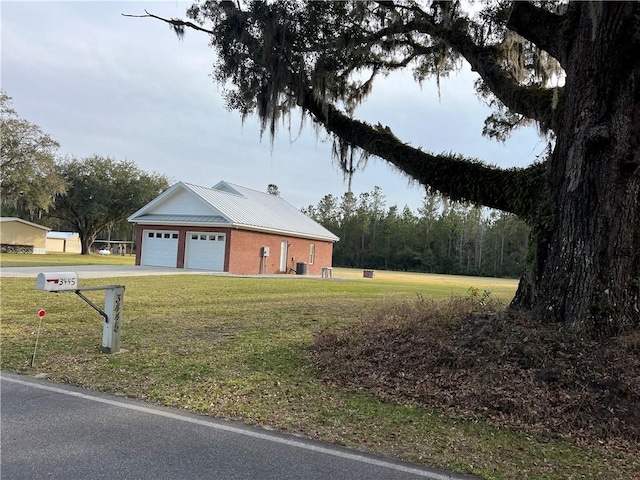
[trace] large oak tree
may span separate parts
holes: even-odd
[[[207,33],[215,52],[214,79],[224,86],[227,105],[245,116],[257,112],[264,130],[274,136],[278,120],[299,108],[334,137],[335,149],[345,171],[352,172],[354,150],[380,157],[428,187],[455,199],[469,201],[517,214],[533,227],[534,258],[522,279],[513,306],[530,309],[537,315],[584,331],[612,333],[640,325],[640,2],[478,2],[474,13],[465,12],[463,3],[398,1],[303,2],[293,1],[264,2],[202,1],[187,11],[190,20],[156,18],[168,22],[180,36],[189,28]],[[547,159],[525,168],[503,169],[456,155],[436,154],[404,143],[382,124],[373,125],[354,119],[354,107],[365,99],[377,75],[411,67],[418,80],[435,74],[439,79],[458,66],[464,60],[479,76],[478,89],[497,109],[487,122],[486,133],[502,138],[520,123],[535,122],[555,140]]]
[[[94,155],[83,159],[72,158],[58,164],[57,169],[69,186],[66,194],[58,197],[50,216],[58,219],[79,234],[83,254],[90,254],[90,248],[99,233],[113,226],[127,217],[153,199],[170,185],[165,176],[153,173],[147,173],[138,168],[133,161],[118,161],[108,157]]]

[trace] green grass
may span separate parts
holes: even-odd
[[[212,416],[235,419],[416,462],[497,479],[520,478],[633,478],[640,470],[640,462],[630,456],[589,448],[582,448],[571,443],[447,417],[425,409],[382,402],[368,395],[334,387],[323,381],[308,358],[308,350],[316,334],[326,327],[339,326],[366,317],[386,302],[432,296],[466,295],[470,286],[493,291],[506,302],[515,293],[516,281],[376,272],[376,279],[363,279],[359,270],[333,269],[337,278],[251,278],[200,276],[135,277],[83,280],[82,285],[124,284],[126,288],[124,305],[123,354],[100,355],[101,317],[72,293],[54,294],[35,291],[33,279],[2,278],[2,369],[27,375],[46,374],[51,380],[146,400]],[[34,369],[29,364],[34,345],[39,308],[47,310]],[[103,293],[87,292],[87,296],[102,305]]]
[[[56,266],[79,265],[135,265],[135,255],[100,255],[98,254],[84,255],[69,253],[49,253],[41,255],[13,254],[4,253],[0,255],[0,267],[17,267],[40,266]]]

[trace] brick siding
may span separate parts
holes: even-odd
[[[280,259],[282,242],[288,241],[287,264],[286,272],[295,271],[298,261],[307,263],[307,274],[312,275],[320,275],[323,267],[332,267],[332,260],[333,242],[305,239],[299,237],[237,229],[190,226],[175,227],[163,225],[138,225],[136,233],[136,265],[140,265],[142,250],[142,230],[154,230],[177,231],[179,235],[178,241],[177,268],[184,268],[185,256],[186,234],[189,231],[225,233],[226,237],[224,271],[236,274],[273,274],[280,273]],[[315,256],[313,264],[310,264],[310,244],[315,245]],[[270,253],[263,263],[262,252],[264,247],[269,247]]]

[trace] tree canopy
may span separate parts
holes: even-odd
[[[70,228],[79,233],[83,254],[89,254],[91,245],[102,230],[108,229],[118,223],[153,199],[169,186],[168,180],[163,175],[147,173],[141,170],[132,161],[118,161],[108,157],[95,155],[84,159],[72,158],[60,163],[57,168],[59,173],[69,186],[66,195],[57,198],[51,216],[60,220]]]
[[[640,45],[640,2],[514,2],[501,0],[480,3],[398,0],[327,2],[269,1],[238,2],[205,0],[194,5],[186,12],[190,20],[156,18],[168,23],[179,36],[189,29],[207,33],[215,53],[214,80],[223,86],[227,106],[244,116],[258,114],[263,131],[275,136],[279,122],[298,108],[333,137],[335,153],[347,175],[354,173],[358,153],[380,157],[429,188],[450,197],[514,213],[532,225],[535,256],[525,270],[513,306],[529,309],[541,317],[593,332],[615,332],[640,325]],[[533,122],[555,139],[547,159],[524,168],[501,168],[455,154],[437,154],[402,142],[384,123],[371,124],[355,119],[356,107],[366,99],[377,76],[409,68],[418,82],[433,75],[440,81],[463,62],[478,74],[477,91],[496,109],[485,125],[485,134],[504,140],[516,126]]]
[[[43,132],[39,126],[19,117],[11,104],[11,98],[5,91],[0,91],[0,126],[1,130],[0,153],[0,192],[3,215],[13,215],[35,220],[52,206],[56,196],[65,192],[66,186],[64,181],[57,173],[55,167],[55,154],[60,145],[47,134]]]

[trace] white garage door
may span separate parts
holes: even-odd
[[[220,233],[204,232],[187,232],[187,238],[185,256],[185,268],[189,268],[216,271],[224,271],[225,240],[225,235]]]
[[[166,231],[144,230],[143,233],[141,265],[153,266],[177,267],[178,238],[178,232],[174,231]]]

